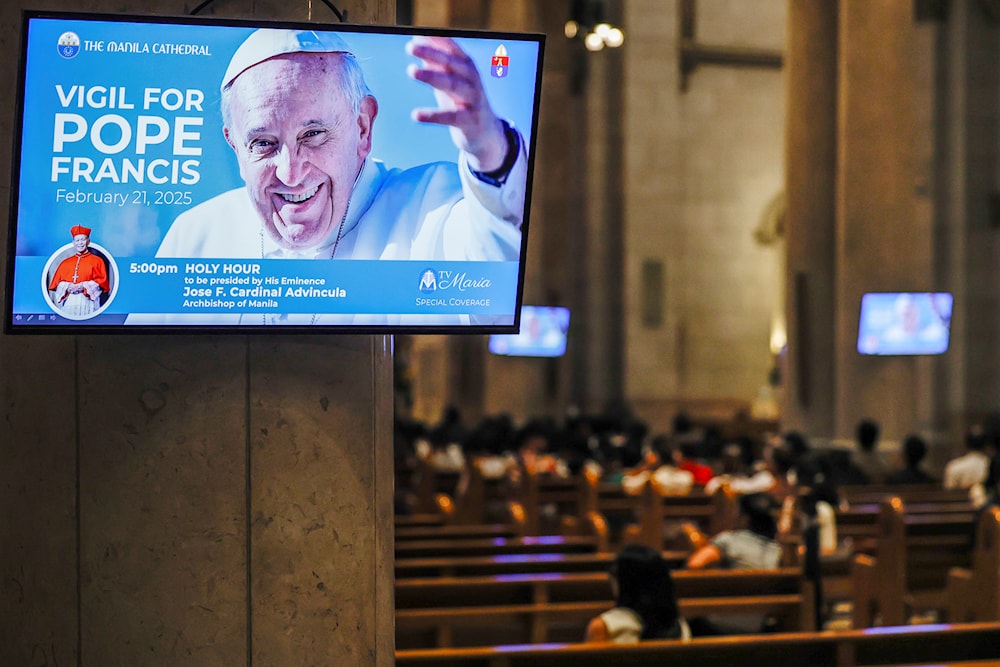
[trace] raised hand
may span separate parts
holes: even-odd
[[[421,65],[409,65],[408,75],[433,87],[438,104],[437,108],[418,108],[413,110],[412,117],[419,122],[449,125],[452,138],[458,148],[468,153],[471,169],[482,172],[489,172],[500,168],[505,159],[508,145],[502,123],[490,107],[478,70],[469,56],[450,38],[431,36],[416,36],[407,45],[407,52],[422,61]]]

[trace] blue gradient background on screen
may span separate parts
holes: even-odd
[[[68,242],[69,227],[82,223],[94,228],[94,241],[120,257],[153,255],[176,215],[222,192],[242,185],[235,158],[222,136],[218,86],[232,54],[253,28],[242,27],[64,20],[31,18],[28,37],[18,205],[17,255],[46,255]],[[200,141],[200,182],[194,185],[116,183],[82,184],[81,190],[129,193],[136,189],[189,191],[193,198],[189,205],[120,207],[106,204],[57,204],[56,189],[73,189],[76,185],[65,179],[57,183],[51,181],[54,117],[59,112],[79,113],[90,121],[105,113],[118,113],[130,120],[141,114],[160,115],[171,123],[178,114],[203,116]],[[338,31],[356,53],[380,108],[373,130],[373,156],[391,167],[406,167],[434,161],[456,161],[458,154],[446,127],[415,123],[410,116],[412,108],[436,106],[433,89],[406,76],[407,65],[419,62],[404,51],[410,35]],[[519,128],[529,146],[540,45],[533,40],[462,38],[457,41],[478,66],[493,110]],[[58,55],[56,42],[65,31],[73,31],[84,41],[199,44],[209,46],[211,56],[95,52],[83,50],[70,60]],[[128,101],[136,105],[134,110],[62,108],[56,90],[58,83],[67,91],[72,85],[125,87]],[[142,91],[149,87],[203,90],[205,98],[203,113],[142,111]],[[133,145],[110,157],[99,152],[85,139],[59,155],[89,157],[99,164],[105,157],[138,159]],[[507,77],[490,77],[490,58],[502,42],[511,60]],[[169,142],[151,148],[144,157],[174,159]],[[313,30],[337,26],[315,24]]]

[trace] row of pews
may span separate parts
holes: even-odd
[[[570,644],[557,645],[499,646],[464,649],[396,650],[397,667],[606,667],[610,665],[628,665],[632,667],[701,664],[716,667],[772,667],[776,664],[815,667],[996,667],[1000,653],[1000,622],[962,625],[905,626],[886,631],[880,629],[834,632],[816,632],[696,639],[688,643],[667,640],[645,642],[632,646]]]
[[[488,478],[473,460],[463,471],[435,472],[423,461],[416,471],[416,513],[396,516],[396,542],[416,540],[532,536],[551,534],[592,536],[605,549],[613,550],[625,541],[649,543],[653,547],[663,540],[667,547],[685,541],[679,531],[680,522],[691,522],[707,533],[713,534],[730,526],[736,515],[735,499],[723,493],[707,494],[698,486],[687,495],[665,495],[648,483],[636,494],[626,493],[621,484],[603,483],[596,476],[585,474],[569,479],[555,478],[531,473],[522,469],[515,483],[506,478]]]
[[[452,577],[400,580],[396,583],[396,626],[397,648],[534,644],[557,642],[570,643],[581,641],[588,621],[615,604],[606,572],[542,573],[470,577]],[[707,616],[722,617],[768,616],[777,627],[789,630],[811,630],[811,595],[798,568],[784,568],[776,571],[676,571],[674,581],[681,613],[687,618]]]
[[[790,665],[1000,665],[1000,510],[974,512],[964,494],[932,487],[860,487],[845,489],[851,506],[838,514],[838,528],[852,546],[850,551],[823,560],[822,590],[826,597],[853,602],[853,631],[821,632],[815,626],[815,589],[804,576],[798,549],[789,549],[787,566],[773,572],[675,570],[679,604],[685,617],[767,615],[774,633],[697,639],[689,643],[645,642],[636,648],[580,645],[588,620],[614,604],[607,572],[621,541],[642,541],[661,550],[667,560],[681,569],[691,549],[678,525],[691,521],[710,534],[725,528],[735,515],[731,497],[696,492],[688,496],[665,496],[648,484],[635,496],[593,479],[551,480],[523,475],[515,491],[473,474],[462,482],[483,503],[474,511],[457,511],[463,495],[452,501],[445,492],[423,513],[398,518],[396,532],[396,643],[398,665],[512,666],[523,665],[671,664],[688,660],[711,660],[711,664],[752,666],[779,655]],[[540,507],[559,507],[559,534],[540,534]],[[906,621],[921,611],[949,625],[909,626]],[[502,521],[490,521],[483,506],[503,507]],[[614,522],[620,528],[617,540],[608,525]],[[912,651],[915,642],[927,650]]]

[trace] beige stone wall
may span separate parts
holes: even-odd
[[[561,294],[560,305],[566,305],[564,272],[568,257],[565,251],[566,221],[573,216],[568,206],[573,161],[566,159],[565,147],[574,139],[566,117],[572,111],[569,97],[567,68],[561,34],[551,34],[553,29],[561,32],[565,15],[558,3],[537,3],[527,0],[476,2],[457,0],[415,0],[413,21],[416,25],[548,33],[543,80],[544,84],[536,154],[536,176],[533,187],[524,297],[525,304],[546,305],[552,302],[553,293]],[[507,412],[520,418],[541,413],[558,413],[567,399],[569,362],[495,357],[486,351],[486,335],[461,340],[445,336],[413,336],[410,360],[416,389],[412,417],[434,423],[448,404],[459,406],[468,420],[475,421],[480,415]]]
[[[915,17],[911,0],[695,0],[697,44],[784,53],[782,69],[705,64],[692,71],[683,90],[678,66],[680,0],[630,0],[611,4],[627,35],[618,53],[574,53],[560,33],[567,9],[560,3],[537,3],[535,19],[548,36],[525,302],[559,299],[574,308],[569,355],[552,366],[487,357],[477,369],[484,388],[472,394],[440,380],[425,384],[452,393],[424,395],[432,419],[449,400],[468,400],[475,414],[506,411],[522,418],[541,411],[558,416],[569,402],[594,411],[620,398],[660,426],[680,404],[719,416],[753,404],[772,366],[771,330],[785,320],[788,349],[780,398],[786,427],[802,429],[819,438],[849,438],[860,416],[877,417],[890,441],[918,431],[943,444],[931,454],[939,460],[959,447],[963,427],[997,408],[1000,287],[995,279],[1000,243],[995,208],[1000,120],[1000,47],[995,24],[976,3],[951,3],[946,21]],[[941,358],[863,358],[856,351],[859,300],[865,291],[946,289],[956,293],[952,349]],[[424,358],[444,367],[446,379],[467,373],[469,346],[425,348]],[[763,246],[753,238],[786,192],[785,240]],[[482,17],[493,3],[453,0]],[[620,253],[607,245],[621,231]]]
[[[752,235],[783,186],[784,85],[781,70],[708,66],[697,69],[686,92],[679,90],[677,1],[633,0],[612,6],[627,35],[625,48],[591,55],[569,44],[561,32],[569,9],[558,4],[513,3],[501,13],[490,3],[420,1],[414,18],[428,23],[454,21],[456,8],[478,7],[483,15],[517,17],[519,24],[493,23],[479,27],[541,30],[548,33],[524,303],[569,305],[573,310],[568,356],[558,361],[497,358],[484,354],[482,403],[471,402],[467,393],[441,386],[445,378],[461,377],[466,345],[424,338],[414,346],[418,417],[434,421],[446,403],[465,404],[467,414],[508,412],[519,418],[541,413],[559,416],[569,403],[595,411],[623,399],[642,412],[683,399],[716,399],[727,406],[751,403],[771,366],[769,342],[773,320],[782,316],[782,245],[758,245]],[[702,0],[696,4],[699,40],[717,45],[781,50],[784,42],[784,0],[751,3]],[[643,324],[643,265],[655,261],[662,266],[661,323],[652,327]],[[609,247],[618,235],[621,248]]]
[[[625,213],[626,384],[628,399],[646,406],[672,397],[753,400],[771,365],[769,342],[772,322],[782,307],[782,245],[760,246],[752,236],[770,203],[783,191],[784,84],[782,70],[704,64],[693,72],[685,91],[681,90],[678,66],[679,35],[677,2],[634,0],[626,3],[625,94]],[[784,44],[785,6],[783,0],[752,2],[700,0],[696,4],[696,40],[710,45],[781,50]],[[644,321],[643,265],[652,262],[662,264],[662,320],[655,327]]]

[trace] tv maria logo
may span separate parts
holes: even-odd
[[[433,269],[427,269],[422,272],[419,283],[419,290],[424,293],[434,293],[437,289],[437,276]]]
[[[73,32],[66,32],[59,36],[57,47],[58,52],[61,57],[68,59],[74,58],[80,52],[80,40],[77,34]]]

